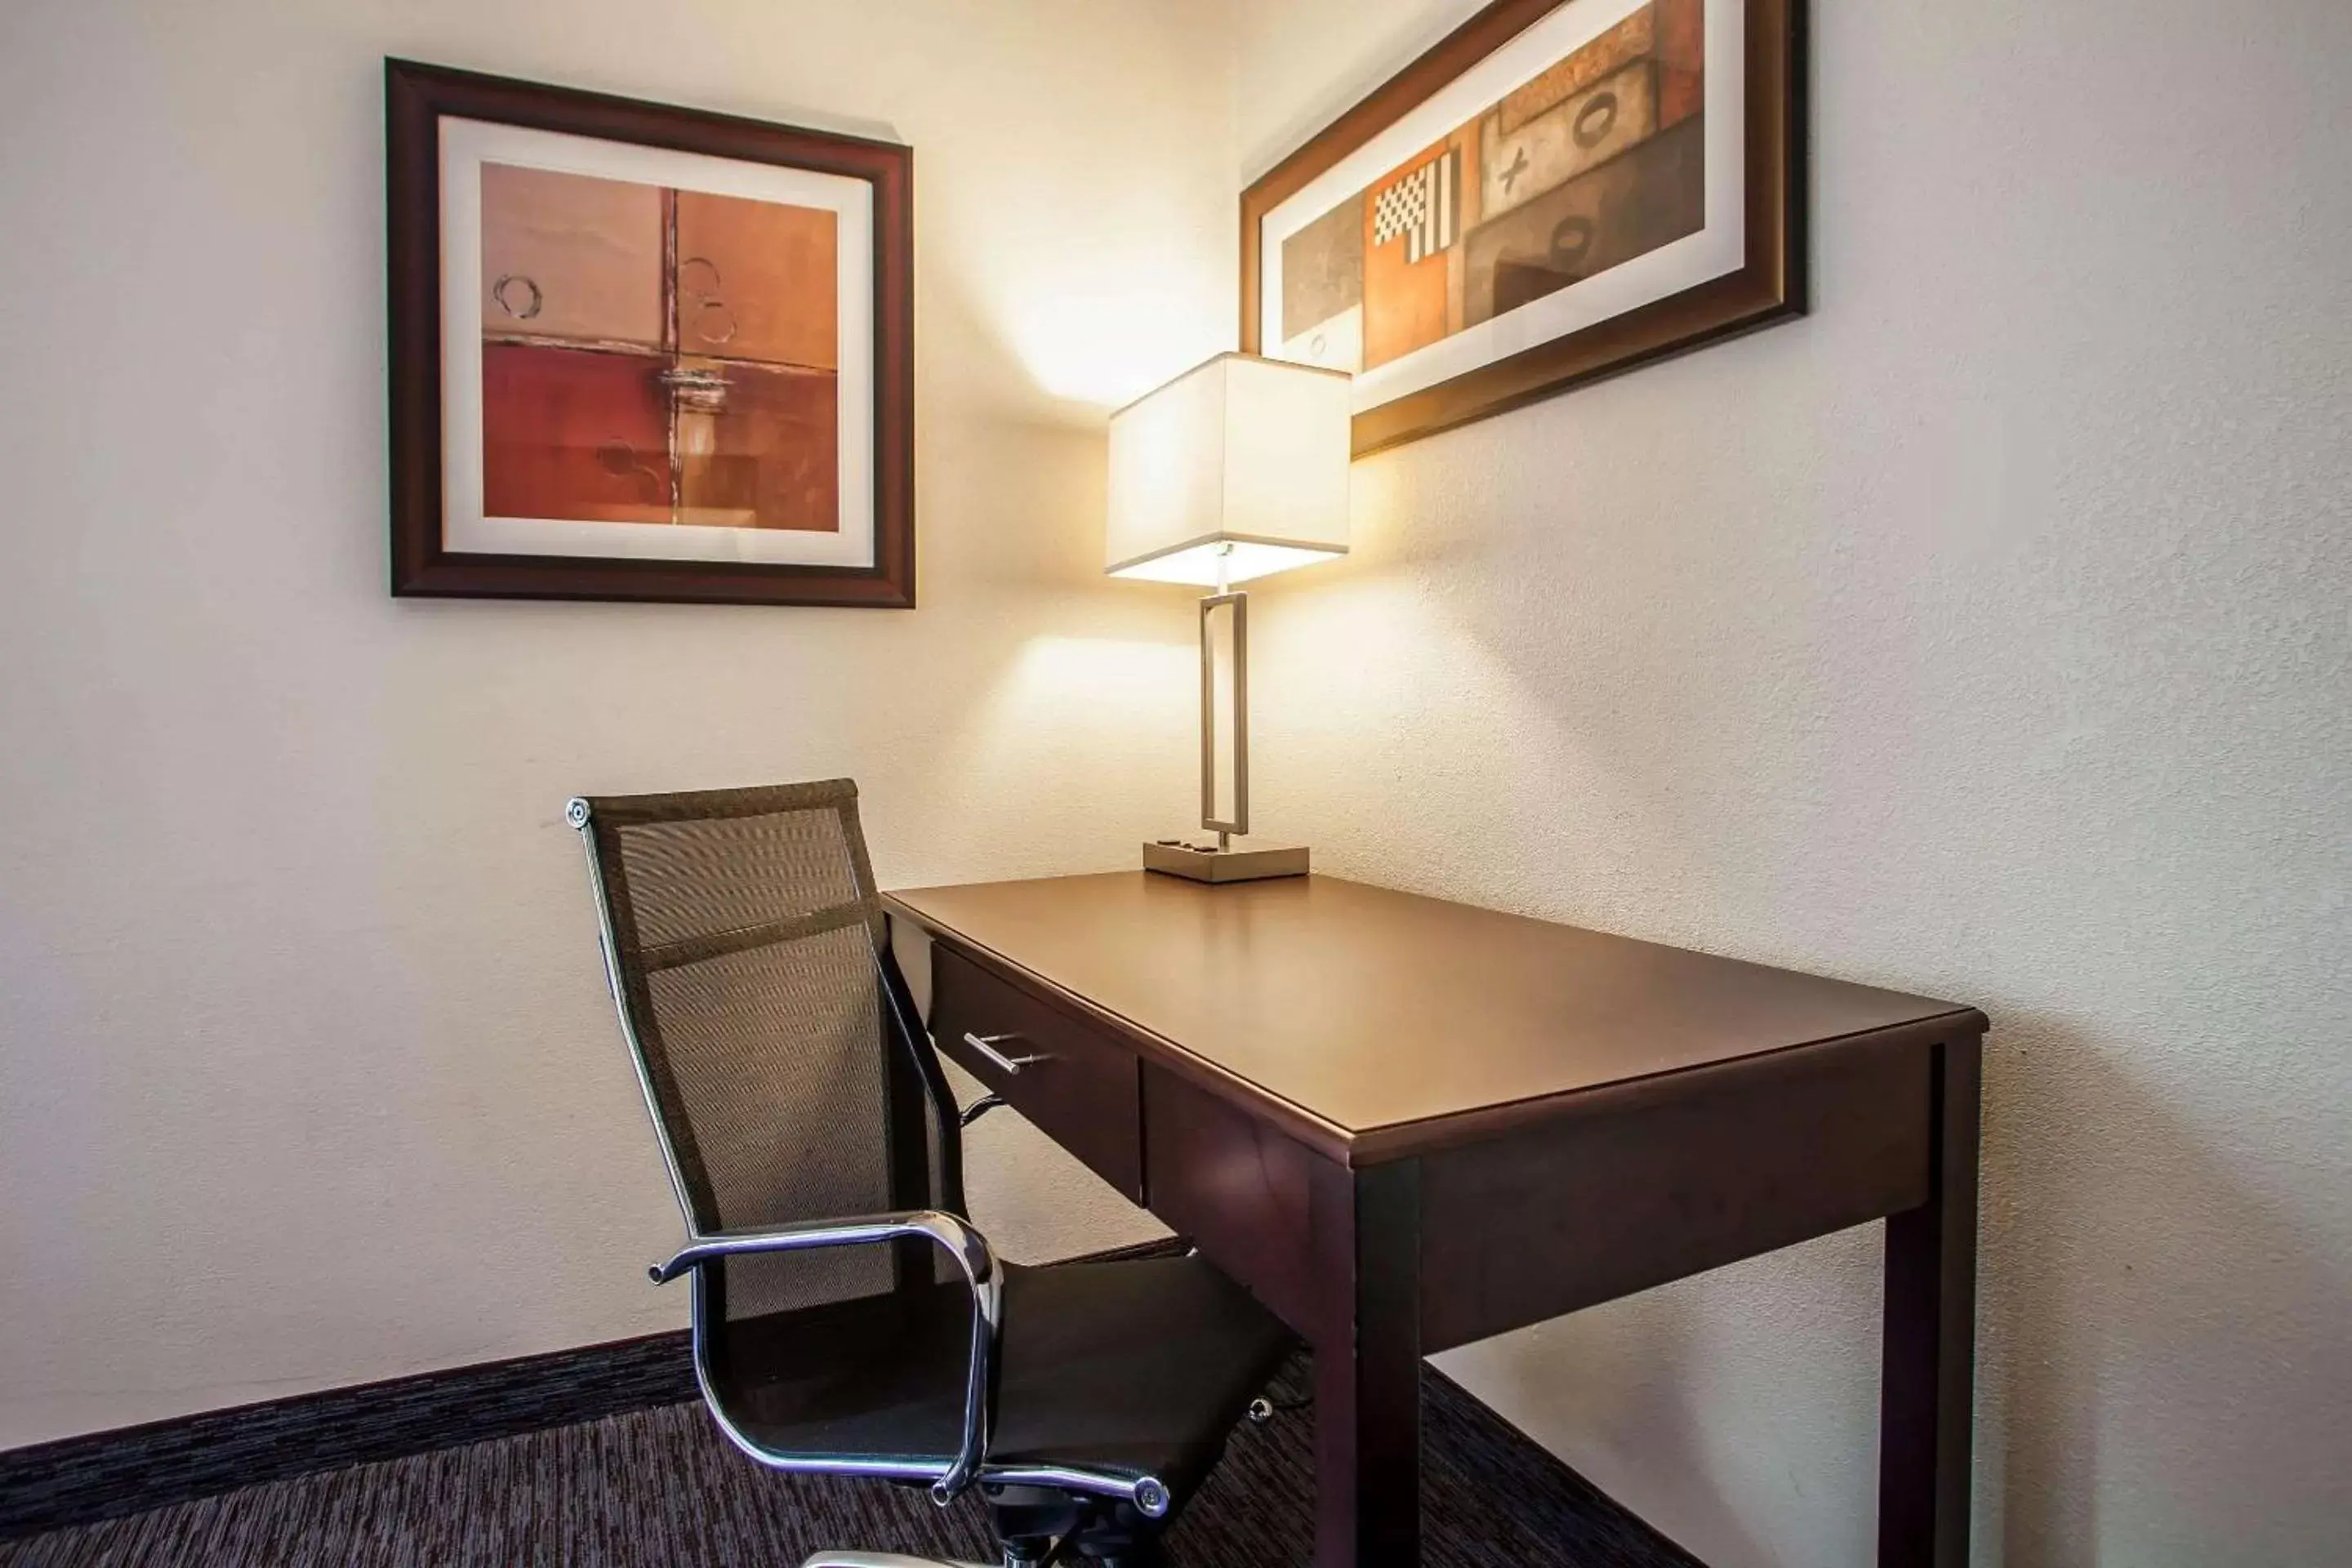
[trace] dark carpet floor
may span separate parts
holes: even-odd
[[[727,1446],[698,1405],[645,1410],[578,1425],[263,1484],[154,1510],[0,1542],[0,1568],[206,1563],[325,1568],[447,1568],[561,1564],[692,1568],[698,1564],[796,1565],[810,1551],[846,1546],[993,1561],[977,1500],[940,1511],[920,1493],[883,1485],[782,1477],[761,1470]],[[1424,1405],[1424,1563],[1436,1568],[1698,1568],[1692,1560],[1441,1378],[1430,1377]],[[1223,1465],[1168,1538],[1174,1568],[1250,1568],[1309,1562],[1312,1532],[1311,1410],[1236,1432]]]

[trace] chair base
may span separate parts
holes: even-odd
[[[1066,1568],[1158,1568],[1165,1562],[1158,1541],[1164,1520],[1144,1518],[1127,1501],[1044,1488],[983,1483],[980,1489],[1009,1568],[1051,1561]]]
[[[902,1554],[846,1551],[823,1551],[805,1558],[801,1568],[989,1568],[985,1565],[952,1560],[914,1557]],[[1154,1548],[1149,1555],[1130,1555],[1121,1558],[1060,1558],[1064,1563],[1086,1564],[1087,1568],[1150,1568],[1160,1561]],[[1045,1560],[1044,1555],[1019,1556],[1009,1547],[1002,1568],[1028,1568]],[[1047,1542],[1045,1551],[1050,1553],[1051,1543]]]
[[[1058,1568],[1163,1568],[1165,1562],[1158,1536],[1162,1521],[1145,1519],[1125,1501],[1041,1488],[983,1483],[980,1489],[1003,1553],[1001,1568],[1034,1568],[1050,1560]],[[820,1552],[804,1560],[801,1568],[986,1568],[981,1564],[895,1553],[844,1550]]]

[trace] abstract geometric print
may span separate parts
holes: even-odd
[[[1280,242],[1282,296],[1275,331],[1279,357],[1358,373],[1369,371],[1700,231],[1705,226],[1705,0],[1654,0],[1528,79],[1482,111]]]
[[[488,517],[835,532],[839,530],[837,215],[828,210],[485,161],[481,166],[483,512]]]
[[[1460,154],[1450,150],[1379,193],[1375,204],[1373,246],[1384,246],[1402,235],[1407,241],[1406,263],[1417,264],[1429,255],[1453,245],[1457,225]]]

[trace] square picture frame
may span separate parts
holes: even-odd
[[[1807,311],[1806,0],[1496,0],[1293,152],[1244,192],[1241,203],[1242,349],[1355,374],[1352,449],[1362,457]]]
[[[391,590],[395,596],[554,598],[912,608],[916,600],[913,460],[912,150],[903,145],[392,58],[384,61],[388,236]]]

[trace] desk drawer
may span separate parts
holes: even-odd
[[[934,946],[931,1029],[939,1048],[1135,1203],[1143,1201],[1139,1060],[1124,1045],[943,946]],[[987,1040],[1001,1057],[1023,1061],[1017,1071],[1007,1071],[966,1037]]]

